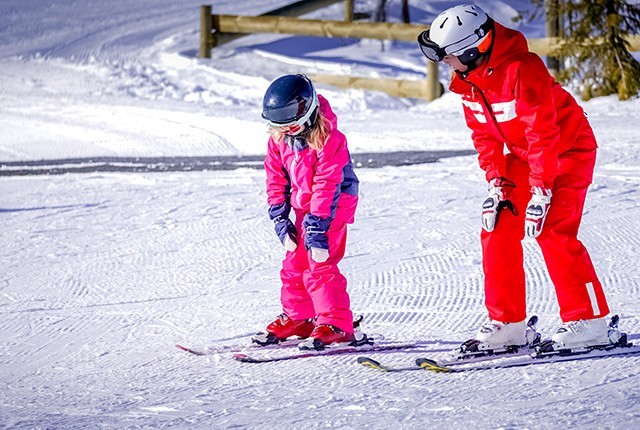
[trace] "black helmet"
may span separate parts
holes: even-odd
[[[318,98],[314,87],[310,79],[301,74],[295,74],[293,75],[285,75],[274,80],[266,91],[263,101],[263,105],[262,118],[266,120],[269,124],[276,127],[297,124],[302,125],[309,121],[313,122],[312,117],[316,111],[318,106]]]

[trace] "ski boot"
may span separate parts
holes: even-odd
[[[350,346],[358,346],[366,344],[373,344],[373,339],[362,332],[360,324],[364,318],[359,314],[354,320],[354,333],[348,333],[332,325],[324,324],[318,324],[308,338],[299,344],[299,350],[323,350],[327,348]]]
[[[480,328],[475,338],[465,341],[460,347],[458,359],[464,359],[488,355],[492,355],[516,353],[520,348],[531,348],[539,344],[541,337],[535,328],[538,321],[538,316],[532,316],[525,325],[525,321],[514,323],[505,323],[491,320]]]
[[[281,343],[291,337],[296,337],[300,339],[307,339],[314,329],[314,320],[310,318],[311,319],[296,320],[289,318],[286,314],[282,313],[271,323],[267,327],[265,332],[258,333],[252,337],[252,342],[261,346],[266,346]]]
[[[606,318],[600,318],[585,320],[570,321],[562,324],[552,336],[551,339],[543,342],[536,348],[536,357],[541,357],[553,355],[570,355],[586,353],[595,350],[609,350],[618,347],[632,346],[628,343],[626,333],[620,332],[618,327],[619,319],[619,315],[614,315],[607,326]]]

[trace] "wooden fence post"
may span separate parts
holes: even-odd
[[[561,18],[558,14],[558,0],[544,0],[545,8],[545,22],[546,38],[556,38],[560,36],[562,24],[561,23]],[[549,56],[547,58],[547,66],[553,76],[557,76],[558,73],[562,68],[561,62],[559,57]]]
[[[200,10],[201,14],[200,19],[200,43],[199,58],[211,58],[211,45],[212,23],[211,5],[202,5]]]
[[[426,97],[428,101],[432,101],[441,96],[442,92],[441,85],[439,81],[439,72],[438,63],[431,61],[427,61],[427,68]]]
[[[345,11],[344,21],[347,22],[353,22],[353,18],[354,0],[345,0]]]

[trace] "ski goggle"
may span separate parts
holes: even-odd
[[[493,22],[489,19],[471,34],[460,40],[445,46],[441,47],[430,39],[430,30],[423,31],[418,37],[418,43],[422,52],[427,59],[436,62],[442,61],[446,55],[455,55],[465,65],[475,60],[482,52],[486,52],[490,45],[492,38],[490,34],[479,46],[473,46],[490,32]]]
[[[293,135],[299,134],[302,130],[304,126],[311,118],[314,114],[319,104],[318,99],[315,93],[314,96],[307,112],[300,118],[287,123],[279,123],[267,120],[269,126],[277,129],[284,134]]]
[[[278,130],[284,134],[291,135],[295,136],[301,132],[304,126],[296,123],[291,125],[278,127]]]

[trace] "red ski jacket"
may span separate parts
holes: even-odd
[[[551,188],[558,173],[570,173],[591,181],[595,161],[596,141],[583,110],[571,95],[558,84],[550,74],[539,56],[529,51],[525,37],[519,32],[495,23],[494,44],[488,60],[477,69],[467,74],[455,73],[450,86],[451,91],[461,95],[466,122],[472,132],[473,143],[479,155],[479,165],[486,173],[487,182],[496,177],[506,177],[505,149],[520,159],[528,163],[531,171],[529,182],[531,186]]]

